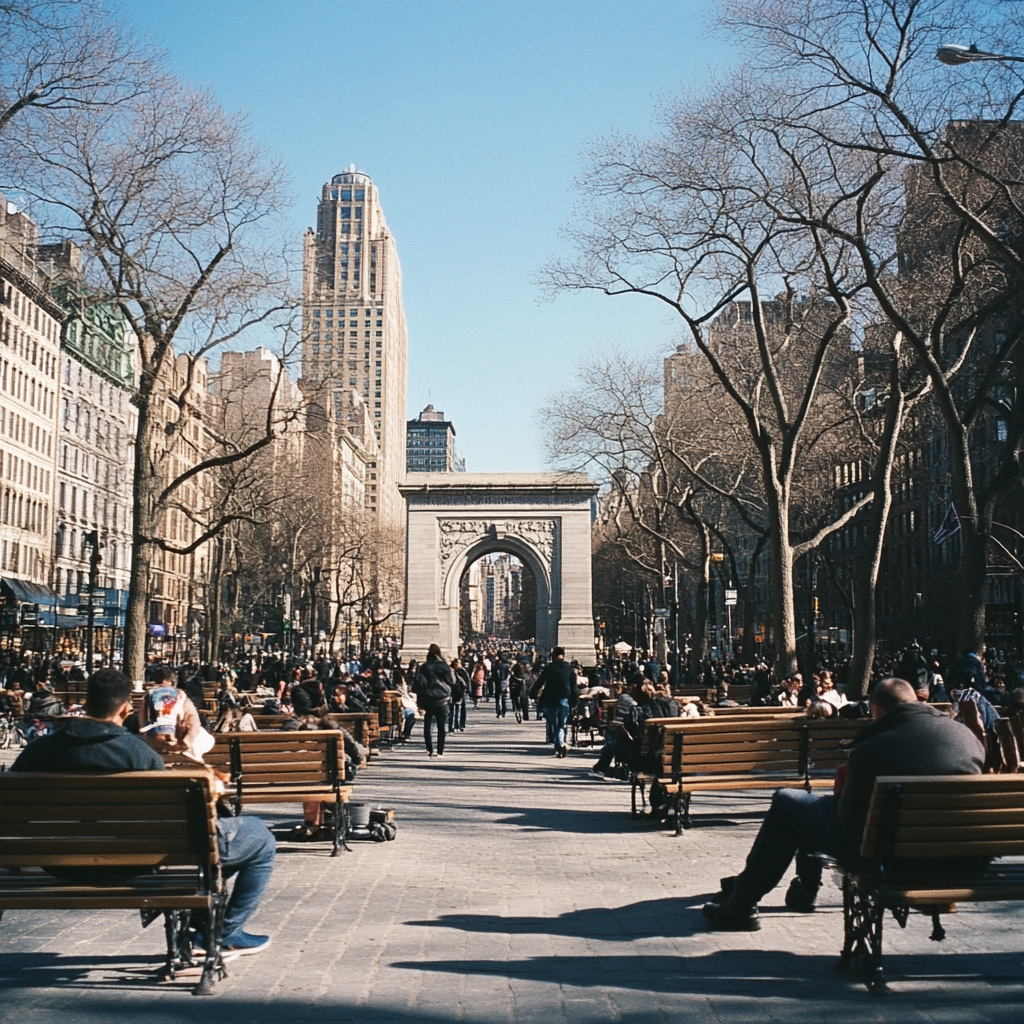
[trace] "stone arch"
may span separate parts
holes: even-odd
[[[431,643],[439,644],[446,657],[454,657],[459,643],[459,583],[468,565],[485,554],[503,551],[516,556],[530,568],[538,588],[538,606],[544,604],[545,620],[538,615],[537,646],[543,652],[555,645],[565,646],[567,655],[589,665],[594,660],[594,627],[591,606],[591,503],[598,489],[584,474],[523,474],[411,473],[400,489],[407,502],[406,595],[403,629],[403,656],[421,659]]]

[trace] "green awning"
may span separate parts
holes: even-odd
[[[52,590],[42,585],[11,577],[1,577],[0,585],[13,596],[17,602],[37,604],[43,606],[54,606],[58,601],[58,597]]]

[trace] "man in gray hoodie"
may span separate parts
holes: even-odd
[[[784,900],[790,909],[810,913],[821,883],[822,864],[813,854],[823,853],[843,861],[856,857],[876,777],[888,775],[979,774],[986,754],[972,731],[931,706],[917,701],[913,686],[904,680],[889,678],[879,683],[869,697],[873,721],[862,732],[850,756],[847,779],[840,796],[818,796],[799,790],[777,790],[740,876],[724,880],[721,896],[703,907],[704,915],[716,930],[758,930],[757,902],[780,882],[795,856],[797,871]]]

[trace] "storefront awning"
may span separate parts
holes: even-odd
[[[18,602],[38,604],[42,606],[52,606],[58,603],[58,598],[54,591],[45,586],[27,581],[11,577],[1,577],[0,583]]]

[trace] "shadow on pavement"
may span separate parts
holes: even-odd
[[[825,1019],[828,1005],[863,997],[864,1016],[874,1018],[878,1000],[871,997],[856,975],[836,971],[836,956],[795,954],[786,951],[749,949],[719,950],[704,956],[620,955],[581,957],[542,956],[518,960],[409,961],[392,963],[393,968],[470,975],[493,975],[565,986],[600,986],[669,994],[813,1000],[817,1020]],[[933,997],[917,989],[914,994],[915,1007],[933,998],[937,1004],[949,1005],[945,985],[973,981],[971,1005],[1024,1000],[1024,975],[1019,966],[1019,953],[967,955],[911,954],[885,956],[887,978],[897,995],[900,983],[923,980],[936,986]],[[1003,986],[1018,989],[1011,996]]]
[[[619,941],[653,937],[686,937],[705,930],[699,915],[689,910],[711,897],[699,895],[691,897],[645,901],[617,908],[589,908],[565,913],[557,917],[509,917],[465,914],[443,915],[435,919],[404,922],[412,926],[443,927],[478,933],[521,934],[540,934]]]
[[[628,815],[628,807],[622,812],[605,810],[572,810],[556,808],[479,807],[479,811],[505,816],[495,818],[495,824],[517,825],[526,831],[545,831],[592,835],[633,833],[644,828],[646,822],[639,819],[633,820]]]

